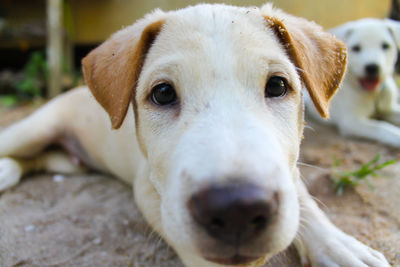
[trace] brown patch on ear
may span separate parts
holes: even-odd
[[[311,97],[316,108],[322,117],[326,118],[329,117],[329,102],[337,90],[341,82],[345,72],[347,59],[346,46],[340,41],[330,34],[322,30],[318,25],[299,18],[291,23],[284,24],[278,19],[273,17],[265,16],[268,24],[273,30],[288,53],[292,61],[299,69],[299,74],[303,81]]]
[[[92,51],[82,60],[83,71],[85,80],[88,86],[95,98],[107,112],[109,116],[114,129],[118,129],[122,124],[127,112],[130,103],[135,94],[135,89],[145,58],[146,54],[160,31],[164,21],[160,20],[149,25],[143,30],[139,38],[134,33],[130,33],[134,36],[126,36],[129,32],[124,33],[124,35],[117,33],[108,40]]]

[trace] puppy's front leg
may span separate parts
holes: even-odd
[[[363,118],[352,116],[350,115],[341,119],[343,120],[338,121],[338,127],[341,134],[345,136],[355,136],[362,137],[373,140],[392,146],[396,147],[400,147],[400,128],[394,125],[384,121],[380,121],[367,118]]]
[[[399,98],[399,94],[396,82],[392,77],[386,79],[385,84],[380,93],[376,105],[378,113],[384,120],[388,121],[393,124],[400,126],[400,103],[398,102]]]
[[[8,157],[0,158],[0,192],[12,187],[18,183],[24,175],[33,172],[44,171],[56,173],[69,174],[85,173],[87,169],[78,162],[74,161],[74,158],[66,153],[61,151],[50,151],[41,153],[35,157],[31,158],[18,158]]]
[[[386,120],[391,123],[399,127],[400,127],[400,105],[394,105],[390,113],[383,116],[383,119]]]
[[[295,241],[295,244],[301,258],[303,265],[320,266],[328,266],[365,267],[369,266],[380,267],[390,266],[384,256],[380,253],[368,247],[339,229],[331,223],[327,217],[319,208],[307,191],[302,181],[299,178],[297,186],[299,195],[299,200],[301,208],[301,225]]]

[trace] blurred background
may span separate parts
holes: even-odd
[[[114,32],[142,17],[146,13],[156,8],[171,10],[195,4],[199,1],[187,0],[156,0],[150,1],[126,0],[0,0],[0,106],[6,106],[10,107],[46,96],[52,97],[63,91],[83,83],[80,67],[80,61],[90,50],[106,39]],[[288,12],[315,21],[326,29],[357,18],[370,17],[384,18],[389,15],[393,2],[389,0],[303,0],[272,0],[274,4]],[[201,1],[212,3],[222,3],[247,6],[251,5],[260,6],[266,2],[265,0],[240,1],[227,1]]]
[[[64,180],[62,175],[39,174],[24,181],[21,185],[0,196],[0,267],[60,266],[182,266],[172,250],[151,230],[133,202],[131,189],[114,179],[91,174],[73,175]],[[83,83],[80,61],[86,54],[116,31],[131,24],[153,9],[172,10],[199,3],[191,0],[0,0],[0,130],[29,114],[48,98]],[[394,179],[374,179],[370,182],[358,185],[339,197],[332,181],[332,175],[364,172],[371,160],[381,155],[386,160],[400,157],[399,150],[374,143],[340,137],[335,130],[316,126],[305,133],[299,165],[303,177],[307,177],[308,188],[332,221],[345,231],[363,242],[384,253],[393,266],[400,266],[400,164],[393,165],[381,176]],[[383,18],[390,17],[400,19],[398,4],[399,0],[271,0],[276,6],[292,14],[313,20],[327,29],[352,20],[367,17]],[[296,251],[290,250],[270,266],[300,266]],[[203,2],[250,6],[260,6],[268,0],[202,1]]]

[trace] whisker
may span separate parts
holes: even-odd
[[[321,205],[324,209],[328,209],[328,208],[325,203],[321,202],[323,201],[321,200],[316,197],[312,195],[311,194],[312,199]]]
[[[319,170],[323,171],[327,171],[329,170],[328,168],[324,168],[316,165],[311,164],[298,161],[297,164],[302,166],[309,167]]]
[[[316,130],[309,124],[307,124],[303,127],[306,129],[310,129],[311,131],[316,132]]]

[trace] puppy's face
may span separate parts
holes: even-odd
[[[197,251],[208,260],[224,263],[238,263],[256,259],[267,253],[273,254],[285,248],[294,238],[298,224],[299,208],[293,180],[302,128],[301,82],[295,67],[272,30],[268,29],[259,11],[210,10],[201,14],[195,14],[195,10],[188,10],[185,14],[165,22],[164,28],[148,53],[140,78],[136,96],[140,139],[148,157],[151,171],[150,178],[160,194],[163,229],[168,237],[187,250]],[[230,233],[227,228],[242,216],[248,217]]]
[[[263,257],[270,257],[288,246],[295,236],[299,222],[299,203],[294,183],[298,178],[296,164],[303,127],[302,87],[306,86],[321,116],[326,116],[329,100],[335,92],[343,76],[346,57],[343,44],[311,23],[288,15],[267,5],[262,10],[230,7],[222,5],[201,5],[169,13],[157,12],[115,35],[85,58],[83,64],[86,81],[95,97],[109,114],[114,128],[120,127],[132,95],[135,114],[137,140],[147,161],[150,181],[159,195],[162,230],[169,243],[179,252],[196,255],[215,263],[228,264],[248,263]]]
[[[395,33],[383,20],[373,19],[365,19],[357,22],[346,31],[344,39],[348,47],[349,55],[348,63],[349,74],[354,76],[358,81],[361,87],[368,91],[373,91],[379,88],[382,82],[387,77],[393,74],[395,62],[397,58],[397,45],[395,39]]]

